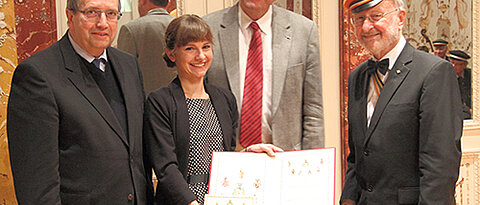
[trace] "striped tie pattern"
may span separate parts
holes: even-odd
[[[241,110],[240,133],[240,144],[244,147],[248,147],[249,145],[256,144],[261,142],[261,121],[262,105],[263,83],[263,52],[261,35],[258,24],[256,22],[252,22],[249,27],[253,30],[252,38],[249,47],[246,70],[242,106]]]

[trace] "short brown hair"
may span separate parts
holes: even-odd
[[[194,14],[187,14],[176,18],[169,24],[166,30],[165,35],[165,44],[167,49],[173,50],[177,47],[185,46],[190,42],[208,41],[213,44],[213,36],[207,23],[203,19],[198,16]],[[166,62],[168,67],[175,67],[175,62],[171,61],[166,54],[163,55],[164,59]]]

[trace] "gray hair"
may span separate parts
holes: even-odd
[[[81,4],[85,0],[67,0],[67,4],[66,9],[73,11],[78,11]],[[121,2],[122,1],[118,0],[118,11],[121,11]]]
[[[394,0],[394,4],[398,7],[396,8],[400,8],[402,10],[406,10],[405,4],[404,0]]]

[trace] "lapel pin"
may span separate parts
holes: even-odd
[[[401,70],[396,70],[396,73],[399,74],[401,73]]]

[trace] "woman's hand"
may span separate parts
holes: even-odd
[[[187,205],[199,205],[199,204],[196,200],[194,201],[193,201]]]
[[[282,152],[284,151],[280,148],[272,144],[254,144],[256,145],[251,145],[244,149],[244,151],[249,152],[262,153],[266,153],[268,156],[273,157],[274,157],[276,152]]]

